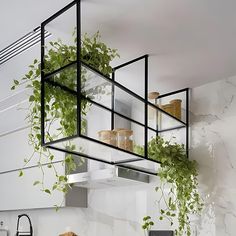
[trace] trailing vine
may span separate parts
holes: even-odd
[[[41,146],[41,84],[40,80],[41,72],[41,64],[36,58],[30,66],[29,64],[29,70],[21,80],[15,80],[11,89],[13,90],[20,86],[24,86],[31,89],[32,93],[29,97],[29,103],[28,114],[26,118],[30,126],[30,131],[28,135],[29,143],[33,148],[33,152],[30,157],[24,159],[24,165],[18,176],[23,176],[23,169],[30,163],[33,158],[38,158],[37,163],[42,172],[42,179],[34,181],[34,185],[40,185],[41,190],[49,194],[54,190],[58,190],[67,193],[70,187],[68,180],[67,175],[76,169],[77,165],[83,162],[83,160],[78,164],[72,155],[66,155],[62,163],[66,170],[63,175],[59,174],[55,165],[55,157],[51,150]],[[61,138],[75,135],[77,130],[77,101],[76,96],[64,90],[59,86],[55,85],[55,82],[68,88],[76,92],[77,82],[76,80],[77,76],[76,66],[71,65],[59,73],[55,75],[50,79],[52,83],[45,83],[45,96],[44,100],[45,106],[45,141],[52,141]],[[90,37],[86,33],[83,37],[81,44],[81,60],[102,73],[109,76],[112,71],[110,63],[114,58],[119,56],[116,49],[112,49],[108,47],[102,42],[99,32]],[[74,45],[68,45],[63,43],[60,39],[54,42],[50,42],[48,47],[45,47],[45,68],[44,73],[46,74],[54,71],[77,60],[77,51],[75,34],[73,32],[74,41]],[[85,97],[91,98],[100,92],[104,90],[106,85],[93,88],[86,92],[84,89],[86,82],[90,79],[86,69],[82,67],[81,76],[82,92]],[[45,168],[52,169],[56,177],[56,181],[49,187],[44,185],[44,176]],[[86,115],[88,110],[91,105],[84,97],[81,101],[81,107],[82,115]],[[65,145],[68,150],[75,150],[77,147],[72,142],[68,141]],[[81,132],[86,133],[86,120],[82,118],[82,123]]]
[[[166,220],[165,219],[169,221],[171,226],[174,224],[174,220],[178,219],[178,226],[175,230],[175,235],[180,236],[184,235],[191,236],[191,224],[190,219],[191,215],[199,214],[202,210],[204,205],[198,191],[198,182],[197,178],[198,174],[197,167],[197,163],[194,159],[192,161],[187,158],[185,149],[183,144],[174,143],[170,141],[166,141],[161,137],[154,137],[148,144],[148,152],[149,158],[160,162],[160,168],[157,174],[160,178],[161,184],[154,189],[158,194],[159,198],[157,202],[159,214],[158,221]],[[154,224],[154,223],[150,216],[145,216],[143,219],[143,223],[142,228],[145,230],[150,230]],[[144,152],[144,147],[136,146],[136,152],[142,155]]]

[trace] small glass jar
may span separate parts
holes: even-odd
[[[117,135],[116,137],[117,132],[116,131],[108,130],[102,130],[98,132],[99,138],[100,141],[111,145],[113,146],[117,146]]]
[[[122,129],[117,131],[117,143],[119,148],[132,152],[133,152],[133,132],[132,130]]]
[[[166,112],[172,115],[174,115],[174,108],[173,104],[164,104],[166,105],[162,105],[161,108],[162,109]]]
[[[170,103],[171,104],[173,105],[173,115],[177,118],[181,120],[181,114],[182,116],[181,111],[181,106],[182,100],[180,99],[173,99],[175,100],[171,100]]]

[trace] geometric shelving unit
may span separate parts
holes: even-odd
[[[122,167],[154,175],[156,175],[159,164],[158,162],[149,158],[148,149],[148,143],[153,137],[177,130],[184,130],[184,135],[186,142],[186,150],[188,154],[188,141],[189,137],[188,133],[189,121],[188,109],[189,103],[189,89],[184,89],[161,95],[154,101],[148,101],[148,95],[149,91],[148,84],[148,55],[144,55],[140,57],[113,68],[113,73],[110,75],[105,75],[82,60],[80,53],[81,49],[81,24],[80,1],[75,1],[70,4],[46,20],[41,25],[41,121],[42,145],[48,148],[91,160]],[[53,71],[45,72],[45,61],[47,54],[45,50],[46,43],[44,37],[45,28],[72,9],[75,9],[75,18],[77,41],[77,58],[57,69]],[[129,150],[121,148],[113,144],[105,143],[99,139],[99,131],[104,130],[114,130],[112,129],[125,128],[133,131],[133,141],[135,145],[143,147],[143,154],[138,153],[134,148]],[[161,104],[167,102],[172,98],[181,98],[184,103],[182,105],[182,117],[178,118],[172,114],[162,109]],[[130,77],[122,74],[122,70],[129,70],[129,75],[136,74],[139,69],[138,74],[143,78],[136,82],[139,86],[143,88],[142,92],[134,91],[128,82]],[[64,121],[60,121],[60,112],[68,113],[68,119],[74,123],[74,129],[70,130],[66,133],[61,133],[61,126]],[[58,102],[58,117],[50,117],[50,104]],[[66,101],[59,101],[54,97],[59,95],[62,94]]]

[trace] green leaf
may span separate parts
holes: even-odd
[[[41,181],[36,181],[32,184],[35,186],[41,183],[39,182]]]
[[[54,184],[53,187],[53,191],[57,189],[57,184]]]
[[[33,102],[35,99],[35,98],[32,94],[29,98],[29,102]]]
[[[50,194],[51,194],[51,191],[49,189],[45,189],[44,192]]]
[[[17,85],[19,85],[19,81],[18,80],[14,80],[14,84]]]
[[[59,181],[64,181],[65,177],[66,176],[59,176]]]
[[[21,169],[19,172],[19,177],[22,177],[23,175],[23,171]]]

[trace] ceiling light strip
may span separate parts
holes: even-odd
[[[0,51],[0,65],[6,62],[12,58],[25,51],[36,44],[40,42],[41,38],[41,31],[40,27],[35,28],[32,32],[28,33],[27,34],[8,46],[7,47]],[[52,34],[45,30],[45,38],[46,38],[50,36]]]

